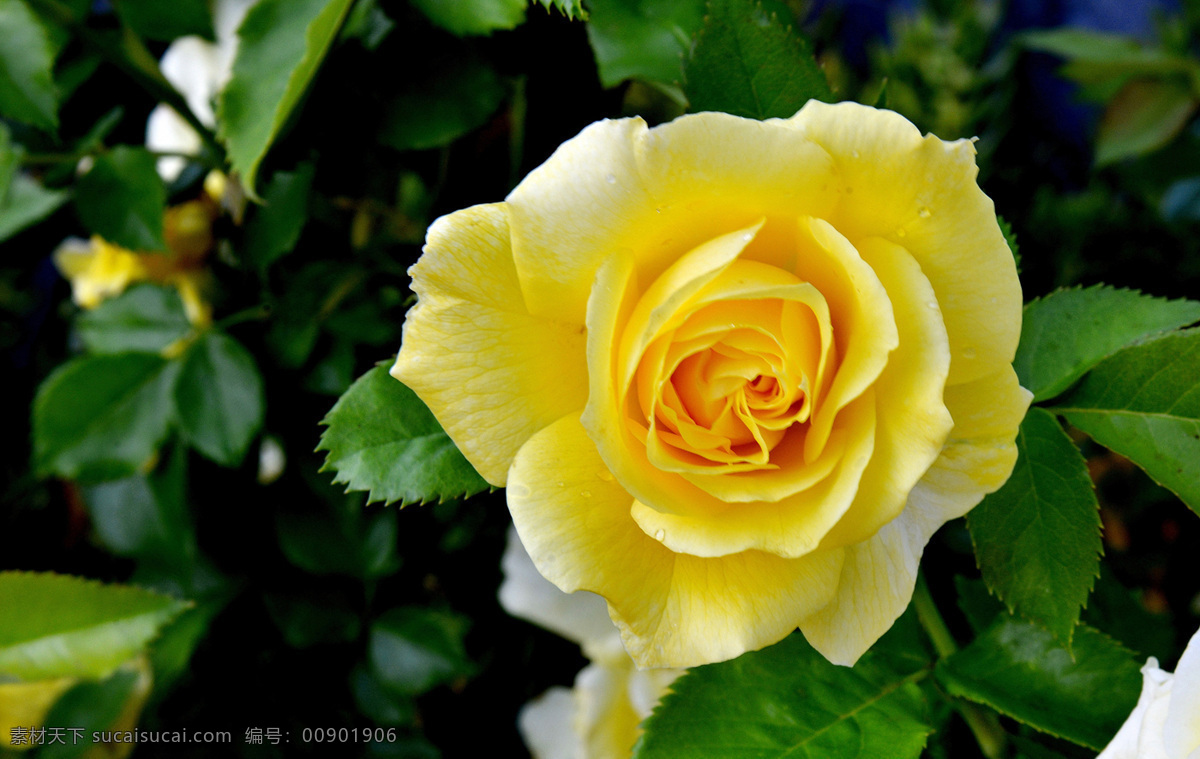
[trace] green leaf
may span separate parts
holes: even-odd
[[[13,144],[10,131],[4,122],[0,120],[0,207],[4,206],[13,177],[18,174],[21,161],[24,155],[24,150],[22,146]]]
[[[1191,66],[1185,57],[1171,55],[1162,49],[1142,46],[1134,39],[1118,35],[1075,28],[1062,27],[1056,29],[1038,30],[1021,34],[1017,40],[1027,48],[1057,55],[1070,62],[1064,72],[1077,81],[1087,84],[1142,75],[1160,75],[1188,71]]]
[[[1103,634],[1080,625],[1070,651],[1057,642],[1051,633],[1031,624],[1006,615],[973,642],[937,665],[936,677],[951,694],[982,703],[1033,728],[1097,750],[1106,745],[1135,706],[1141,686],[1140,665],[1132,653]]]
[[[1019,273],[1021,266],[1021,261],[1020,250],[1016,235],[1010,223],[1001,216],[997,216],[997,221],[1007,244],[1014,258],[1014,261]]]
[[[1095,161],[1097,166],[1104,166],[1125,159],[1144,155],[1165,146],[1183,130],[1200,104],[1186,80],[1170,78],[1166,79],[1135,79],[1126,83],[1106,108],[1098,129]]]
[[[281,549],[290,562],[301,569],[316,575],[334,574],[368,579],[386,576],[395,572],[401,564],[396,551],[398,521],[394,511],[370,510],[352,507],[331,512],[312,512],[280,511],[275,520]]]
[[[239,46],[231,80],[220,95],[218,119],[220,138],[225,142],[233,169],[241,174],[243,184],[254,198],[257,170],[266,153],[301,100],[338,33],[353,0],[263,0],[250,8],[239,30]]]
[[[1099,559],[1102,548],[1098,505],[1084,459],[1051,413],[1036,407],[1029,411],[1017,436],[1018,459],[1010,479],[968,514],[968,523],[978,563],[987,584],[1013,612],[1039,624],[1068,644],[1099,569]]]
[[[1003,604],[990,594],[985,583],[981,580],[970,579],[962,575],[956,575],[954,579],[958,595],[957,604],[966,617],[972,632],[978,633],[987,629],[1004,610]]]
[[[206,636],[213,620],[224,607],[228,599],[222,598],[215,600],[202,600],[184,612],[163,628],[150,653],[156,688],[167,692],[171,685],[187,672],[189,663],[195,650]]]
[[[430,75],[406,79],[403,89],[391,97],[379,129],[379,141],[400,150],[435,148],[445,145],[481,125],[499,108],[507,93],[504,83],[492,68],[468,50],[444,59],[432,66]]]
[[[12,143],[10,130],[0,121],[0,242],[49,215],[66,201],[68,193],[46,190],[35,180],[21,173],[20,166],[24,153],[23,146]]]
[[[132,669],[122,667],[104,680],[79,682],[63,693],[46,714],[44,722],[47,726],[68,726],[82,730],[78,742],[71,736],[64,742],[48,742],[37,752],[38,759],[64,759],[83,755],[93,747],[91,737],[93,732],[111,729],[125,708],[130,697],[135,695],[140,678],[146,677],[145,688],[149,689],[149,673],[143,674]]]
[[[30,124],[44,130],[54,130],[58,127],[57,108],[57,93],[53,82],[54,46],[45,28],[34,13],[23,0],[0,0],[0,115]]]
[[[93,528],[103,545],[115,555],[134,557],[168,567],[190,565],[196,553],[195,535],[185,499],[186,449],[177,446],[167,462],[149,475],[139,475],[89,487],[84,493]]]
[[[343,592],[330,588],[315,588],[309,585],[300,592],[265,593],[264,600],[268,611],[282,633],[287,644],[294,648],[308,648],[321,643],[353,641],[359,635],[361,624],[358,612],[351,607]]]
[[[95,309],[82,313],[75,323],[85,347],[97,353],[118,353],[131,351],[158,352],[187,335],[191,330],[179,293],[173,288],[142,283],[127,290],[117,297],[108,299]]]
[[[461,454],[428,409],[412,391],[389,375],[385,367],[377,366],[362,376],[338,401],[322,423],[328,427],[322,436],[318,449],[329,452],[322,471],[334,470],[337,474],[333,482],[347,484],[347,491],[368,491],[368,503],[375,501],[410,503],[469,496],[487,489],[487,484]]]
[[[1200,177],[1190,176],[1173,182],[1166,190],[1160,202],[1160,211],[1164,219],[1170,222],[1188,222],[1200,220]]]
[[[556,9],[569,19],[574,20],[587,20],[589,16],[586,10],[582,7],[581,0],[537,0],[540,4],[548,10],[552,9]]]
[[[454,614],[418,607],[400,607],[386,612],[371,626],[368,653],[372,673],[385,687],[398,694],[413,695],[425,692],[436,686],[470,674],[472,668],[464,649],[462,640],[467,628],[467,619]]]
[[[264,204],[258,208],[247,225],[244,247],[244,254],[250,264],[264,270],[272,263],[293,250],[308,219],[308,202],[315,171],[313,163],[303,162],[293,172],[275,172],[264,193]]]
[[[383,686],[373,674],[368,666],[359,663],[352,672],[350,679],[350,687],[360,712],[377,725],[400,725],[412,722],[415,715],[415,710],[412,696],[394,693]]]
[[[1157,482],[1176,494],[1200,515],[1200,328],[1167,335],[1123,350],[1096,366],[1072,392],[1063,398],[1053,410],[1064,415],[1071,424],[1090,435],[1095,441],[1128,458],[1144,470]]]
[[[690,47],[692,38],[701,26],[704,16],[705,0],[589,0],[588,38],[595,56],[601,82],[604,87],[613,87],[628,79],[638,79],[665,85],[678,85],[683,79],[683,61]]]
[[[1172,658],[1174,646],[1174,632],[1169,614],[1150,612],[1140,601],[1134,592],[1123,586],[1106,564],[1102,563],[1101,574],[1082,617],[1084,623],[1109,635],[1128,648],[1139,654],[1141,658],[1153,656],[1164,662]]]
[[[361,0],[355,3],[343,26],[341,34],[343,39],[356,39],[366,50],[375,51],[396,27],[396,23],[379,6],[377,0]]]
[[[155,159],[147,150],[126,146],[119,146],[97,157],[92,168],[77,181],[75,200],[80,219],[89,230],[116,245],[135,251],[162,251],[167,248],[163,235],[163,217],[166,199],[166,190],[157,172]]]
[[[926,713],[926,701],[917,682],[928,674],[926,657],[918,657],[899,666],[876,650],[869,652],[852,668],[833,665],[813,649],[798,632],[764,650],[747,653],[734,660],[695,668],[679,678],[648,720],[633,755],[638,759],[655,759],[659,757],[709,759],[752,757],[771,759],[886,757],[898,759],[920,756],[931,729]]]
[[[187,606],[185,602],[134,587],[108,585],[69,576],[46,573],[0,572],[0,607],[6,611],[0,618],[0,681],[9,678],[25,681],[62,677],[103,678],[144,649],[162,627]]]
[[[1035,402],[1058,396],[1103,359],[1135,341],[1200,321],[1200,302],[1185,300],[1170,301],[1144,295],[1134,290],[1118,290],[1104,285],[1091,288],[1060,290],[1027,304],[1024,311],[1020,343],[1013,364],[1023,386],[1033,392]]]
[[[40,474],[83,480],[109,480],[131,475],[147,462],[165,438],[174,414],[172,395],[178,367],[155,354],[126,353],[78,357],[58,368],[39,388],[33,407],[33,434],[35,467]]]
[[[528,0],[458,0],[449,3],[442,0],[412,0],[412,4],[436,25],[457,36],[480,35],[490,35],[493,31],[513,29],[524,22]]]
[[[207,331],[190,347],[184,357],[175,393],[181,432],[186,441],[209,459],[226,466],[237,466],[243,459],[251,441],[263,423],[265,405],[263,383],[253,356],[236,340],[218,331]]]
[[[173,0],[169,4],[159,0],[118,0],[114,6],[122,21],[140,36],[149,39],[168,42],[183,36],[196,35],[211,41],[215,39],[212,17],[207,0]]]
[[[791,117],[810,99],[833,102],[832,92],[806,41],[792,25],[786,7],[775,10],[760,0],[709,0],[707,13],[685,68],[685,90],[692,111],[721,111],[739,116],[759,119]]]
[[[64,204],[70,196],[68,192],[45,189],[35,180],[23,174],[14,175],[5,200],[0,203],[0,243],[26,228],[44,219]]]

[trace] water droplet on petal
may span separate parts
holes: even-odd
[[[585,498],[589,498],[593,495],[592,494],[589,490],[584,490],[580,492],[581,497]]]
[[[905,229],[901,228],[900,228],[896,230],[896,233],[897,237],[904,238],[907,234]]]
[[[661,542],[665,539],[665,531],[662,529],[658,529],[654,534],[654,539]]]
[[[750,233],[747,233],[742,236],[742,242],[749,242],[754,239],[754,235]]]
[[[529,497],[530,493],[530,490],[526,485],[511,485],[507,488],[508,494],[511,497],[522,499]]]
[[[918,211],[918,215],[922,218],[928,218],[932,216],[932,213],[930,209],[925,207],[921,207]]]
[[[861,156],[860,155],[859,151],[855,150],[853,151],[852,152],[852,157],[854,158],[858,158]]]
[[[925,305],[932,310],[936,310],[939,306],[938,301],[928,301]]]
[[[611,472],[605,470],[597,473],[598,478],[603,481],[607,482],[611,482],[615,479]]]
[[[964,358],[969,359],[974,359],[977,354],[976,350],[973,348],[966,348],[963,352]]]
[[[610,184],[616,184],[617,179],[613,173],[608,173],[605,177],[606,181]]]

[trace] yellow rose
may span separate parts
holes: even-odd
[[[921,552],[934,531],[1004,483],[1015,463],[1015,434],[1030,400],[1010,367],[1020,332],[1022,298],[1016,271],[989,199],[977,188],[973,143],[924,137],[903,116],[859,105],[810,103],[791,119],[760,122],[716,113],[695,114],[649,130],[639,118],[598,122],[562,146],[500,204],[477,206],[441,218],[430,228],[423,258],[410,270],[419,299],[405,325],[404,344],[392,373],[418,393],[485,480],[504,487],[515,524],[539,571],[564,591],[589,590],[604,597],[628,651],[641,667],[683,667],[727,659],[778,641],[797,628],[832,662],[851,665],[893,623],[911,599]]]
[[[213,245],[212,224],[216,210],[215,204],[204,201],[191,201],[165,210],[164,216],[164,236],[170,252],[135,252],[113,244],[96,235],[87,242],[74,237],[65,240],[54,253],[54,262],[63,276],[71,282],[74,300],[81,308],[92,309],[108,298],[118,295],[133,283],[147,281],[174,286],[179,292],[189,320],[196,325],[205,326],[211,322],[211,306],[203,294],[211,279],[205,260]]]

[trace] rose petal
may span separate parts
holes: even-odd
[[[1168,709],[1163,734],[1163,742],[1169,756],[1184,759],[1197,759],[1200,755],[1200,630],[1190,640],[1175,670],[1174,677],[1175,682]]]
[[[878,237],[860,242],[859,249],[865,261],[871,266],[890,295],[900,341],[874,385],[877,407],[875,446],[854,501],[839,523],[827,533],[822,546],[844,546],[864,540],[902,511],[910,491],[939,456],[954,422],[942,398],[951,357],[946,332],[931,286],[914,260],[900,247]]]
[[[598,121],[558,148],[547,161],[530,173],[506,198],[511,224],[513,256],[530,313],[582,325],[596,269],[607,257],[631,254],[639,238],[639,221],[651,215],[655,203],[643,185],[635,156],[635,143],[643,138],[648,128],[640,118]]]
[[[575,730],[576,700],[572,691],[564,687],[552,687],[522,708],[518,716],[518,726],[523,740],[535,759],[576,759],[585,755],[582,738]]]
[[[620,646],[618,633],[607,612],[607,603],[600,596],[584,591],[568,594],[562,592],[539,573],[519,539],[515,529],[511,527],[501,562],[504,578],[498,592],[501,605],[508,613],[534,623],[577,643],[586,650],[603,654],[615,649],[625,659],[625,655]]]
[[[799,221],[801,241],[801,258],[796,265],[796,275],[815,286],[829,304],[835,340],[841,355],[841,362],[830,388],[814,413],[805,444],[805,459],[811,461],[818,455],[835,423],[841,409],[874,382],[886,365],[889,353],[898,345],[898,334],[890,298],[879,278],[849,241],[826,221],[802,216]]]
[[[629,517],[631,497],[612,477],[577,417],[567,416],[533,436],[519,452],[509,474],[509,504],[515,524],[539,571],[566,592],[584,589],[604,595],[629,653],[640,667],[685,666],[724,660],[778,641],[794,628],[796,622],[826,604],[833,592],[842,561],[842,550],[820,551],[800,559],[785,559],[754,550],[713,559],[674,553],[638,528]]]
[[[852,242],[879,235],[908,249],[932,284],[945,319],[953,358],[948,383],[967,382],[995,372],[1014,357],[1020,330],[1021,292],[1010,252],[995,221],[994,203],[977,187],[974,145],[966,139],[948,143],[932,136],[922,137],[914,126],[898,114],[848,102],[831,105],[811,100],[791,121],[794,127],[838,159],[837,166],[842,201],[826,219]],[[964,265],[965,251],[969,251],[969,265]]]
[[[946,389],[945,402],[956,423],[941,454],[913,489],[901,514],[864,542],[848,546],[836,598],[829,606],[799,624],[809,642],[832,662],[851,666],[891,625],[911,601],[920,556],[930,537],[941,525],[968,512],[986,494],[998,488],[1009,477],[1016,459],[1015,435],[1032,395],[1020,387],[1011,365],[1000,372],[968,384]]]
[[[843,411],[838,428],[816,462],[804,464],[802,438],[793,446],[786,441],[772,451],[772,459],[779,462],[779,470],[721,476],[723,490],[731,491],[744,481],[744,488],[753,492],[761,486],[758,481],[770,477],[772,485],[800,490],[776,502],[750,501],[727,503],[723,512],[670,513],[635,500],[631,513],[641,529],[671,549],[702,557],[716,557],[756,549],[791,559],[816,551],[826,533],[841,519],[854,500],[863,470],[871,457],[876,421],[874,393],[870,391]]]
[[[638,714],[630,700],[628,691],[630,675],[635,671],[627,656],[623,665],[591,664],[580,671],[576,678],[574,691],[577,707],[574,724],[586,748],[583,757],[623,757],[630,756],[638,737],[642,715]]]
[[[514,455],[532,434],[586,402],[588,385],[583,334],[580,327],[533,316],[525,310],[510,249],[504,205],[476,206],[438,219],[430,229],[424,255],[410,271],[420,302],[409,311],[404,327],[403,346],[391,373],[420,396],[467,458],[490,484],[503,486]]]

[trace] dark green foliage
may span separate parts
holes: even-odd
[[[685,68],[685,93],[692,111],[721,111],[735,115],[759,119],[791,117],[811,98],[831,103],[834,98],[825,76],[814,59],[809,45],[794,27],[784,6],[757,0],[710,0],[706,9],[705,22],[698,33]]]
[[[1077,620],[1098,572],[1101,543],[1097,503],[1083,458],[1052,415],[1038,407],[1030,410],[1021,427],[1017,440],[1019,457],[1009,481],[975,508],[967,517],[977,558],[986,583],[1014,613],[1038,623],[1069,647]]]
[[[937,679],[954,695],[977,701],[1036,729],[1097,750],[1104,747],[1133,708],[1140,690],[1139,663],[1132,653],[1102,633],[1081,625],[1069,650],[1049,632],[1013,617],[1003,616],[966,648],[937,664]]]
[[[153,157],[146,150],[121,146],[108,153],[97,157],[92,167],[78,182],[75,201],[80,218],[88,229],[113,244],[135,251],[163,251],[167,247],[163,235],[163,219],[166,191],[158,177]]]

